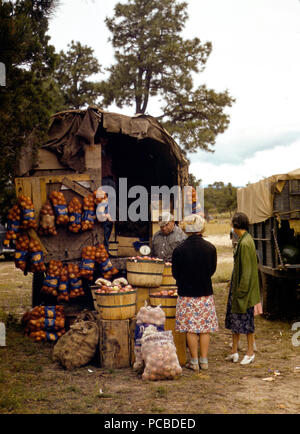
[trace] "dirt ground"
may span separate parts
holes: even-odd
[[[196,374],[184,368],[181,376],[176,380],[145,382],[131,368],[106,370],[99,367],[97,356],[89,365],[68,372],[52,360],[53,343],[36,343],[24,337],[21,329],[17,326],[7,328],[7,346],[0,349],[0,413],[86,414],[91,413],[114,414],[296,414],[300,412],[299,386],[300,382],[300,338],[291,340],[296,331],[292,330],[293,321],[271,321],[256,316],[256,337],[257,351],[254,363],[246,366],[225,361],[231,339],[230,332],[224,328],[224,323],[228,290],[228,282],[214,283],[214,294],[219,324],[219,331],[211,335],[209,354],[209,370]],[[7,279],[10,273],[15,274],[14,264],[5,262],[0,262],[0,278],[2,297],[0,292],[0,309],[4,310],[3,301],[3,279]],[[222,248],[219,257],[219,263],[232,261],[230,250]],[[228,239],[208,237],[211,241],[224,247]],[[239,351],[241,359],[246,349],[246,339],[242,337],[243,350]],[[24,297],[24,288],[20,287],[18,291]],[[26,290],[30,295],[30,284]]]

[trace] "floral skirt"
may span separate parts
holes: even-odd
[[[205,333],[214,332],[218,331],[218,323],[214,301],[213,295],[209,296],[197,297],[184,297],[178,296],[176,311],[176,317],[175,330],[178,332]]]
[[[254,333],[255,329],[254,320],[254,306],[247,309],[246,313],[240,314],[231,312],[232,300],[232,287],[230,284],[230,290],[228,298],[226,315],[225,322],[225,328],[229,329],[235,334],[245,334]]]

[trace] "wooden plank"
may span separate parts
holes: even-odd
[[[100,332],[100,340],[99,344],[100,354],[100,363],[101,367],[106,369],[130,367],[130,349],[129,326],[129,320],[105,320],[101,319],[98,321]]]
[[[23,194],[28,197],[32,198],[32,189],[31,180],[29,177],[28,179],[24,178],[23,187]]]
[[[69,180],[74,181],[80,182],[81,181],[91,181],[91,178],[89,174],[87,173],[83,173],[85,174],[68,174],[67,177]],[[56,183],[62,183],[63,179],[67,176],[65,174],[63,175],[56,175],[43,177],[43,178],[47,184]]]
[[[36,170],[40,170],[61,169],[65,169],[65,167],[61,165],[56,156],[54,153],[45,149],[39,149],[38,152],[38,156],[37,161],[38,159],[38,166],[34,169]]]
[[[95,190],[102,185],[102,148],[101,144],[97,144],[93,145],[85,145],[85,159],[86,171],[90,176],[92,184],[92,189]]]
[[[16,178],[15,181],[16,196],[19,197],[22,193],[23,195],[23,178]]]
[[[93,193],[92,192],[92,191],[80,185],[80,184],[65,177],[62,181],[63,186],[64,185],[75,192],[83,197],[86,197]]]
[[[35,218],[38,224],[39,222],[39,218],[40,210],[42,206],[41,193],[40,182],[39,178],[32,177],[34,178],[31,179],[32,193],[32,200],[34,205],[35,217]]]
[[[44,178],[40,178],[40,183],[41,199],[42,205],[46,203],[47,201],[47,195],[46,180]]]
[[[130,364],[132,367],[135,361],[134,344],[135,344],[134,340],[136,324],[136,318],[133,318],[129,320],[129,330],[130,348]]]
[[[166,318],[165,325],[165,330],[171,330],[173,335],[174,342],[176,349],[178,360],[181,366],[184,366],[186,363],[186,351],[187,347],[186,338],[186,333],[180,333],[175,331],[175,318]]]
[[[101,144],[97,144],[93,145],[86,145],[85,148],[85,164],[87,169],[96,169],[101,171],[101,167],[102,151],[101,153],[102,148]]]

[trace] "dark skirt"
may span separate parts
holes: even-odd
[[[235,334],[245,334],[254,333],[255,329],[254,320],[254,306],[247,309],[246,313],[242,314],[234,313],[231,312],[232,302],[232,284],[230,284],[230,289],[228,298],[226,315],[225,322],[225,328],[229,329]]]

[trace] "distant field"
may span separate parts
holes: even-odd
[[[205,231],[205,235],[221,235],[225,234],[229,236],[231,226],[229,218],[228,221],[224,221],[224,220],[221,222],[215,221],[207,223]]]

